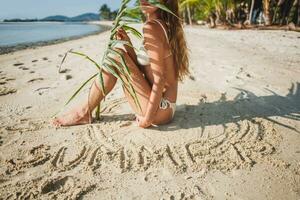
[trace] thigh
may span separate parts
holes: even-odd
[[[127,99],[130,105],[136,114],[144,116],[146,112],[147,107],[151,92],[151,87],[149,83],[145,77],[143,72],[139,69],[138,65],[134,62],[127,52],[122,49],[115,49],[122,54],[129,69],[131,74],[131,79],[132,77],[131,83],[135,91],[141,107],[141,109],[137,106],[133,98],[127,90],[123,87],[126,99]],[[117,61],[120,58],[116,58]],[[120,76],[122,76],[121,73]]]
[[[146,111],[150,97],[151,91],[152,89],[148,81],[144,75],[144,74],[139,68],[139,67],[132,59],[127,53],[127,52],[122,49],[117,49],[119,52],[123,54],[126,63],[131,73],[132,80],[131,81],[132,85],[136,92],[137,97],[139,101],[141,108],[141,109],[136,105],[134,100],[128,91],[123,87],[124,92],[127,99],[131,107],[134,111],[136,114],[140,115],[145,116]],[[170,108],[166,109],[162,109],[158,108],[157,113],[154,120],[154,124],[158,124],[156,125],[163,124],[169,122],[172,116],[172,112]]]

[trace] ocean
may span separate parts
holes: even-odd
[[[11,22],[5,23],[7,22],[0,22],[0,47],[9,47],[19,45],[32,43],[45,42],[55,40],[64,39],[90,34],[97,32],[100,32],[106,28],[98,25],[83,23],[61,22]]]

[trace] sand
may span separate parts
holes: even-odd
[[[104,50],[109,34],[108,32],[62,43],[18,51],[0,56],[0,199],[222,199],[300,199],[300,34],[295,32],[246,30],[240,31],[214,30],[199,27],[185,27],[191,57],[191,76],[179,85],[178,106],[173,122],[167,125],[145,129],[138,128],[134,121],[134,116],[118,84],[102,105],[101,119],[93,124],[56,129],[49,122],[52,115],[59,111],[78,86],[89,76],[96,72],[95,67],[82,58],[75,56],[68,57],[61,73],[58,73],[58,67],[64,53],[71,48],[85,53],[99,60]],[[81,94],[66,110],[81,101],[88,93],[88,87]]]

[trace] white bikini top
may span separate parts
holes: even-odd
[[[146,66],[150,64],[150,60],[148,55],[147,52],[147,51],[144,45],[144,38],[140,47],[137,51],[136,53],[137,57],[138,64],[144,66]],[[168,42],[169,42],[167,31],[166,32],[165,28],[162,23],[158,20],[154,19],[154,21],[158,22],[163,29]],[[167,57],[171,55],[171,53],[167,56],[165,57]]]

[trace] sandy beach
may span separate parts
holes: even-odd
[[[57,129],[50,124],[51,116],[61,109],[70,96],[88,77],[96,72],[96,68],[82,57],[72,56],[68,57],[62,69],[62,73],[58,73],[58,68],[65,52],[71,49],[86,53],[96,60],[100,60],[109,36],[107,32],[57,44],[18,51],[0,56],[0,199],[171,199],[237,199],[241,200],[292,199],[300,199],[300,34],[296,32],[278,31],[237,30],[233,31],[209,29],[195,26],[185,28],[190,53],[191,69],[191,76],[179,85],[179,92],[175,117],[172,123],[163,126],[146,129],[138,128],[134,121],[134,116],[124,97],[120,84],[108,96],[102,107],[101,119],[89,125],[77,126]],[[88,93],[87,87],[80,95],[66,110],[80,102]]]

